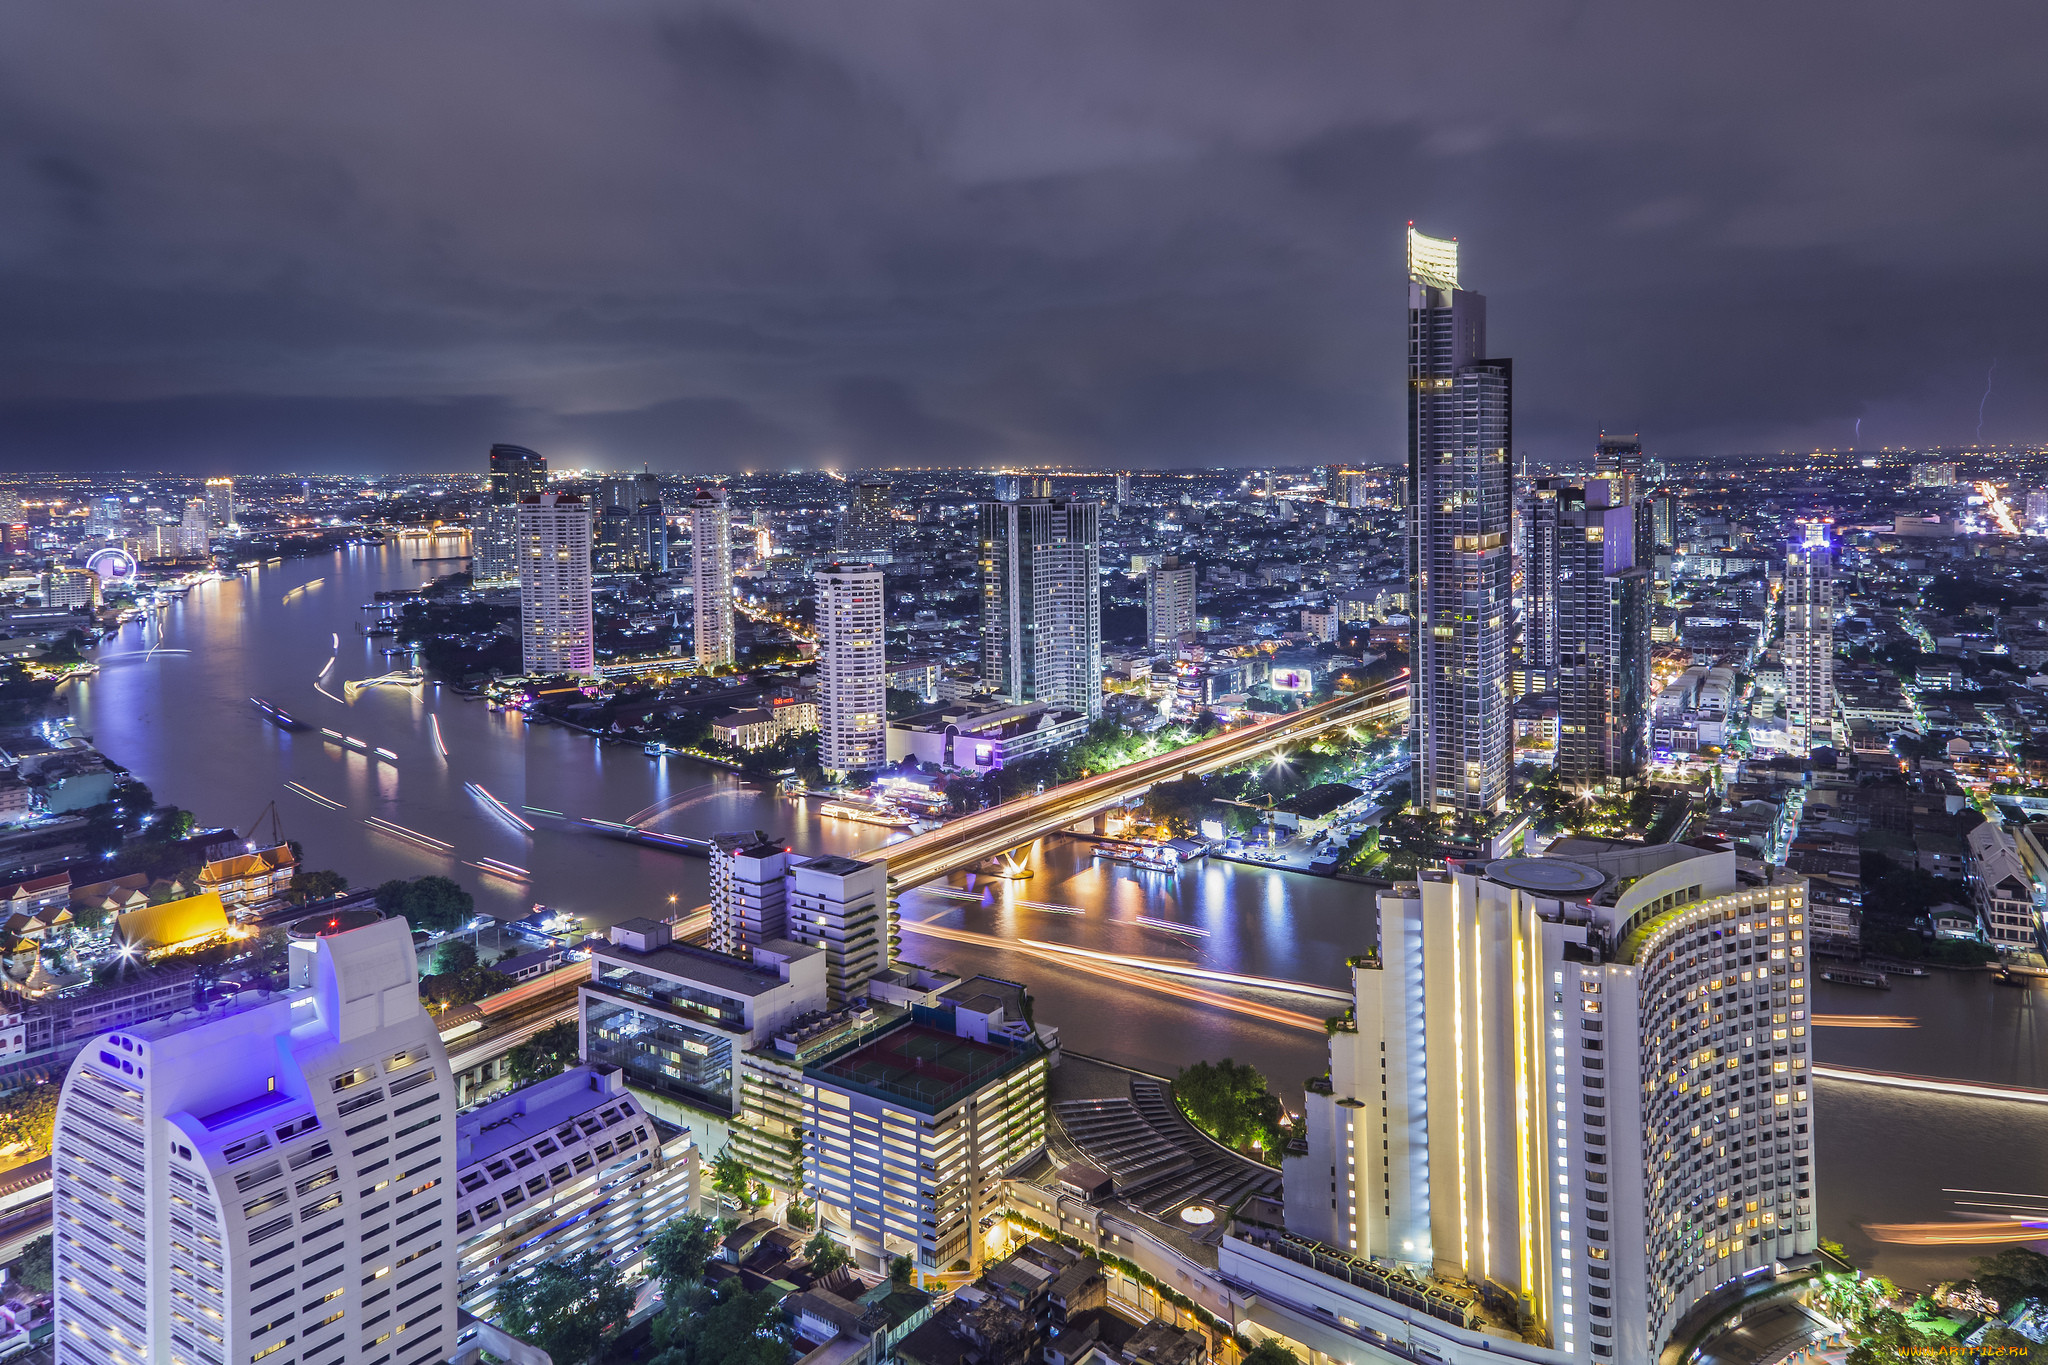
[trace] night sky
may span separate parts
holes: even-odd
[[[1540,461],[1580,453],[1606,425],[1665,455],[1972,443],[2013,442],[2048,432],[2048,11],[2037,4],[1631,4],[852,0],[718,6],[569,3],[113,4],[54,0],[0,7],[0,465],[16,469],[474,470],[493,439],[534,445],[564,465],[681,469],[1030,462],[1102,467],[1387,461],[1403,451],[1404,225],[1463,241],[1465,283],[1488,294],[1494,352],[1516,358],[1516,446]]]

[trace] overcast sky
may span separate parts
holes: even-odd
[[[0,464],[19,469],[475,469],[493,439],[533,445],[565,465],[686,469],[1029,462],[1107,467],[1393,459],[1403,451],[1403,227],[1461,238],[1464,282],[1488,295],[1493,351],[1516,359],[1516,445],[1541,461],[1586,450],[1598,429],[1635,430],[1666,455],[1850,445],[1955,443],[1984,442],[2039,441],[2048,429],[2048,48],[2039,4],[1633,4],[902,0],[727,5],[556,3],[124,4],[55,0],[0,6]]]

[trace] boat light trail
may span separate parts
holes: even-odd
[[[464,859],[464,864],[483,872],[506,880],[523,883],[530,881],[530,874],[524,869],[492,859],[470,860]]]
[[[346,703],[343,698],[329,691],[316,679],[315,690],[332,700],[345,705]]]
[[[1894,1244],[1939,1246],[1952,1245],[1989,1245],[2023,1243],[2048,1239],[2048,1220],[2000,1220],[1987,1222],[1892,1224],[1863,1224],[1863,1231],[1875,1241]]]
[[[1149,928],[1198,937],[1209,937],[1209,931],[1193,926],[1149,916],[1134,916],[1135,922]]]
[[[1810,1022],[1816,1026],[1827,1027],[1878,1029],[1910,1029],[1919,1027],[1917,1017],[1907,1016],[1814,1014]]]
[[[441,757],[445,760],[448,756],[448,750],[441,733],[437,713],[429,712],[430,727],[435,745]]]
[[[533,832],[534,827],[516,813],[502,801],[480,785],[473,782],[466,782],[464,788],[488,807],[520,829],[528,833]]]
[[[289,781],[284,784],[286,789],[305,797],[329,809],[341,810],[346,808],[345,804],[331,799],[296,781]]]
[[[1101,952],[1038,940],[1020,939],[1021,943],[1038,950],[1087,958],[1116,965],[1231,984],[1305,995],[1350,1004],[1354,998],[1349,992],[1281,979],[1267,978],[1219,971],[1161,959]]]
[[[560,818],[568,818],[563,812],[527,805],[522,808],[530,812]]]
[[[324,681],[334,668],[337,661],[335,657],[331,656],[320,671],[316,676],[318,681]]]
[[[446,855],[453,852],[453,845],[378,817],[367,817],[364,823],[375,831],[403,840],[430,851]]]
[[[2025,1088],[1876,1071],[1853,1067],[1815,1066],[1811,1071],[1816,1078],[1851,1082],[1969,1098],[1998,1099],[2037,1104],[2048,1104],[2048,1091]]]
[[[1326,1032],[1323,1021],[1300,1013],[1150,977],[1135,971],[1111,966],[1066,954],[1059,954],[986,935],[903,919],[899,930],[957,942],[1008,949],[1075,970],[1159,994],[1306,1031]]]

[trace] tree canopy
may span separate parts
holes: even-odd
[[[438,933],[454,930],[467,923],[474,911],[474,898],[452,879],[430,874],[413,880],[392,879],[378,886],[375,893],[377,906],[388,915],[402,915],[413,928]]]
[[[1182,1069],[1173,1083],[1174,1094],[1187,1118],[1219,1141],[1231,1147],[1254,1146],[1269,1154],[1276,1152],[1280,1144],[1278,1121],[1282,1112],[1279,1099],[1268,1091],[1266,1080],[1255,1067],[1226,1058],[1217,1063],[1200,1062]]]
[[[605,1346],[625,1324],[632,1311],[635,1293],[601,1251],[593,1250],[560,1262],[543,1262],[521,1277],[504,1281],[497,1292],[498,1323],[510,1334],[546,1351],[555,1365],[584,1365],[599,1358]]]
[[[509,1076],[515,1086],[522,1086],[557,1075],[578,1060],[580,1043],[578,1025],[573,1020],[564,1020],[552,1025],[512,1049],[507,1060]]]

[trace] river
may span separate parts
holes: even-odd
[[[648,827],[687,835],[758,828],[805,852],[857,852],[877,845],[882,830],[817,817],[813,807],[703,764],[647,756],[555,725],[534,726],[445,689],[372,688],[346,704],[342,682],[386,673],[385,643],[360,633],[376,591],[419,586],[438,566],[414,564],[411,544],[355,547],[204,585],[162,612],[158,625],[130,624],[98,651],[102,671],[67,694],[82,731],[166,800],[247,832],[273,801],[284,836],[302,842],[309,867],[333,867],[358,885],[434,872],[455,877],[492,913],[516,917],[538,903],[579,914],[598,927],[639,915],[673,915],[708,898],[706,863],[604,838],[538,811],[626,820],[654,811]],[[1372,942],[1370,888],[1220,861],[1167,874],[1093,863],[1085,845],[1053,837],[1031,850],[1031,879],[906,895],[904,957],[956,973],[984,972],[1028,983],[1039,1020],[1059,1025],[1067,1048],[1158,1073],[1225,1055],[1258,1066],[1292,1105],[1303,1079],[1326,1069],[1323,1032],[1227,1011],[1207,1003],[1155,994],[1046,958],[1037,943],[1183,961],[1205,969],[1346,989],[1345,959]],[[1865,1223],[1942,1221],[2018,1196],[2047,1197],[2048,1107],[1820,1083],[1817,1110],[1821,1225],[1859,1260],[1910,1284],[1963,1272],[1973,1248],[1877,1245],[1861,1232]],[[1819,1030],[1817,1056],[1824,1062],[2048,1088],[2048,990],[1993,987],[1977,975],[1941,974],[1881,992],[1821,985],[1815,996],[1821,1013],[1910,1016],[1914,1028]],[[248,703],[253,695],[397,755],[391,764],[270,724]],[[1343,1008],[1331,1000],[1185,983],[1316,1018]],[[372,828],[373,816],[452,845],[446,856]],[[523,832],[469,792],[467,782],[483,786],[536,826]],[[530,882],[507,881],[474,866],[489,858],[530,870]],[[978,941],[917,933],[919,921]]]

